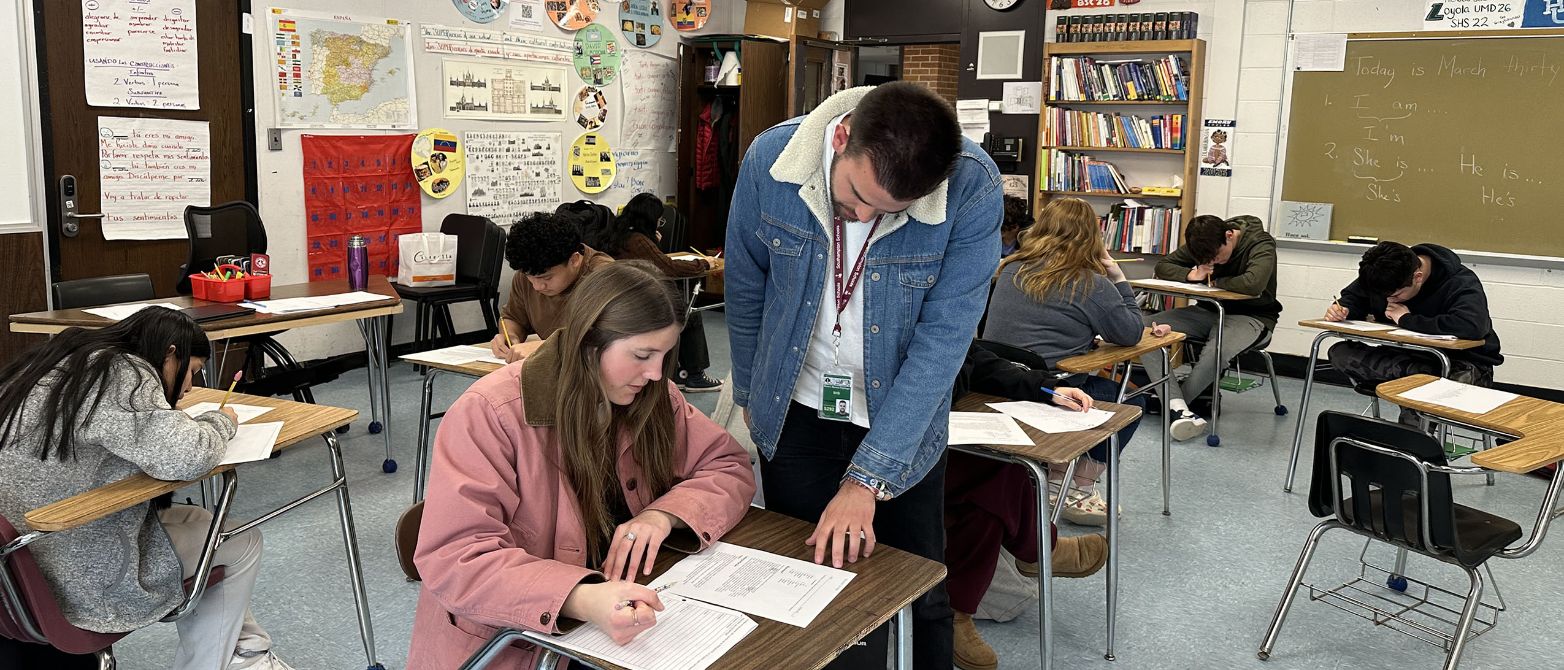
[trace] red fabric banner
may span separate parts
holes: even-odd
[[[397,241],[400,234],[422,232],[421,193],[409,163],[413,134],[357,136],[308,134],[301,136],[310,282],[346,278],[346,250],[349,236],[363,234],[368,241],[369,274],[394,275]]]

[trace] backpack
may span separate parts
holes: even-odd
[[[556,214],[562,214],[571,217],[575,223],[582,240],[587,246],[600,250],[612,233],[612,228],[615,217],[613,211],[608,207],[589,200],[580,200],[563,203],[556,208]]]

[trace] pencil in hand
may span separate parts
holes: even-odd
[[[218,410],[223,409],[226,405],[227,400],[229,399],[233,392],[242,375],[242,370],[236,372],[230,385],[223,397],[219,405]]]
[[[513,343],[508,331],[508,328],[503,318],[500,321],[501,328],[503,333],[507,348],[513,347]]]

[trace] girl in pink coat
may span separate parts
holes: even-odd
[[[510,627],[557,635],[584,621],[597,625],[623,645],[654,624],[662,606],[656,593],[632,581],[648,573],[661,548],[695,552],[716,541],[743,517],[756,488],[747,454],[728,434],[689,404],[665,379],[686,313],[681,301],[649,264],[619,261],[592,273],[575,289],[561,326],[533,356],[484,377],[463,394],[448,411],[438,430],[415,562],[422,578],[408,665],[412,668],[456,668],[500,628]],[[508,649],[491,668],[532,668],[539,650],[519,644]]]

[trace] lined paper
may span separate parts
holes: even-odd
[[[563,647],[632,670],[704,670],[755,629],[756,623],[743,614],[724,608],[681,597],[665,595],[661,597],[665,610],[657,614],[656,624],[622,647],[595,625],[585,624],[565,635],[553,638],[553,642]]]

